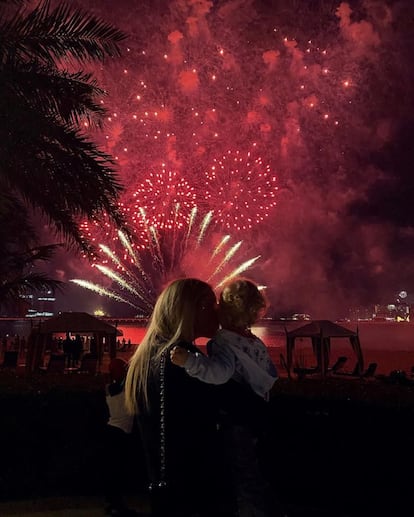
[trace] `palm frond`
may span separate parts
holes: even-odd
[[[34,244],[36,240],[36,232],[31,222],[27,211],[27,207],[18,196],[15,192],[10,191],[2,180],[2,176],[0,176],[0,246],[4,253],[0,254],[0,265],[5,251],[10,248],[17,249],[21,247],[22,243],[28,248]]]
[[[38,60],[44,63],[55,64],[56,59],[72,58],[78,61],[97,60],[103,60],[105,56],[115,57],[120,55],[119,43],[126,37],[124,33],[105,21],[99,19],[94,16],[79,9],[74,9],[68,5],[63,4],[51,11],[49,0],[40,3],[35,9],[28,13],[21,9],[11,19],[3,21],[0,25],[0,40],[1,62],[17,59],[27,61]]]
[[[43,245],[32,248],[25,254],[27,262],[31,262],[32,263],[40,261],[47,261],[51,259],[57,250],[62,244],[50,244],[48,245]]]
[[[0,4],[8,4],[2,6],[2,9],[5,9],[8,5],[17,6],[21,6],[28,2],[26,1],[28,0],[0,0]]]
[[[97,218],[104,212],[118,225],[124,228],[124,220],[117,207],[117,200],[122,187],[115,170],[113,160],[85,137],[76,127],[61,124],[52,117],[42,116],[36,111],[18,106],[6,118],[1,107],[2,100],[0,98],[0,122],[3,114],[4,123],[0,123],[0,175],[4,188],[19,193],[31,206],[36,207],[53,223],[57,230],[77,244],[83,242],[77,224],[79,217],[90,219]]]
[[[22,192],[43,189],[46,195],[61,199],[65,206],[78,210],[91,211],[110,208],[122,189],[121,184],[115,171],[113,159],[101,150],[74,126],[61,124],[51,117],[42,117],[35,111],[15,109],[11,117],[7,117],[5,127],[0,127],[0,155],[4,157],[0,167],[0,171],[8,180],[10,186],[19,188]],[[83,189],[87,189],[88,193],[94,193],[94,199],[90,199]],[[60,189],[56,189],[56,181],[59,181]]]
[[[10,195],[9,199],[0,194],[0,214],[10,212],[10,202],[19,213],[19,223],[31,242],[36,233],[28,221],[28,209],[32,207],[45,215],[57,232],[65,237],[69,244],[88,252],[89,248],[78,228],[78,218],[95,219],[105,212],[118,225],[125,226],[117,206],[117,199],[122,188],[112,158],[100,150],[79,128],[85,120],[98,126],[105,112],[96,99],[104,93],[90,74],[83,72],[71,72],[61,66],[63,61],[103,60],[105,56],[119,56],[119,43],[126,37],[121,31],[89,14],[64,4],[52,10],[50,0],[43,0],[32,11],[11,4],[3,5],[0,11],[0,190]],[[21,250],[15,239],[11,238],[6,242],[10,250]],[[14,223],[10,220],[4,224],[10,235]],[[35,256],[35,260],[41,260],[40,250]],[[27,257],[20,256],[22,264]],[[14,253],[14,260],[20,258]]]
[[[41,292],[47,290],[61,290],[63,287],[63,282],[51,278],[45,274],[39,273],[30,273],[30,274],[19,276],[8,281],[2,282],[0,284],[0,298],[2,299],[2,303],[16,300],[24,294],[35,292]]]
[[[63,283],[50,277],[43,273],[34,271],[40,261],[49,261],[57,250],[62,245],[58,244],[43,245],[32,247],[27,246],[25,242],[18,239],[14,242],[11,237],[4,244],[4,248],[0,256],[0,299],[2,304],[6,304],[10,302],[17,301],[22,295],[31,293],[35,291],[53,290],[60,289]],[[6,222],[3,220],[2,225]]]
[[[100,103],[95,102],[95,97],[105,95],[105,91],[98,87],[96,80],[92,79],[92,75],[84,72],[70,73],[35,63],[29,63],[17,66],[13,64],[6,64],[0,68],[0,96],[6,106],[14,106],[19,103],[27,106],[44,114],[59,117],[65,122],[78,125],[85,120],[90,125],[100,126],[105,110]]]

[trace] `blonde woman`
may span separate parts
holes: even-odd
[[[213,336],[218,328],[217,304],[214,292],[208,284],[198,279],[185,278],[173,281],[164,289],[157,300],[144,338],[131,359],[127,375],[125,387],[127,409],[132,413],[137,414],[147,460],[149,478],[151,485],[152,514],[160,517],[221,516],[233,516],[230,492],[225,490],[225,469],[222,463],[223,454],[217,430],[218,406],[215,387],[187,375],[185,371],[171,362],[169,352],[176,344],[192,353],[200,353],[195,344],[196,338]]]

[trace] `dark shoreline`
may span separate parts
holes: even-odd
[[[268,427],[262,457],[277,497],[285,507],[292,509],[288,515],[325,515],[331,517],[382,515],[384,508],[391,515],[403,515],[411,505],[411,479],[405,475],[405,466],[413,465],[414,453],[411,443],[414,424],[414,387],[378,381],[306,378],[300,381],[281,378],[274,387],[270,404],[272,417]],[[0,501],[38,497],[100,495],[100,479],[107,451],[103,450],[102,429],[107,419],[103,388],[106,380],[105,374],[96,376],[80,375],[16,377],[13,373],[1,372],[0,377],[0,401],[3,417],[0,435],[3,451],[0,485]],[[142,457],[137,460],[136,479],[126,479],[126,490],[133,494],[145,491],[146,482]]]

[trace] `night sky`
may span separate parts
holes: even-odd
[[[411,1],[389,2],[370,0],[354,2],[271,0],[198,1],[194,0],[160,1],[85,0],[80,3],[68,2],[115,24],[129,36],[122,44],[122,57],[94,67],[93,71],[108,95],[101,101],[109,111],[102,131],[84,130],[114,157],[125,188],[121,201],[134,228],[137,248],[145,248],[148,224],[158,225],[160,236],[169,233],[168,224],[176,225],[178,238],[188,222],[191,207],[196,205],[200,214],[215,211],[208,242],[216,244],[224,233],[231,235],[232,242],[243,241],[237,260],[260,256],[246,275],[267,286],[272,316],[306,311],[316,318],[346,317],[349,307],[394,301],[401,289],[414,294],[414,209],[413,144],[414,112],[412,52],[414,45],[414,7]],[[98,305],[113,314],[134,314],[134,310],[70,284],[58,299],[57,310],[94,310]],[[109,288],[111,281],[82,258],[62,251],[53,262],[51,273],[63,280],[82,278]],[[119,242],[112,240],[115,229],[89,226],[84,229],[100,242],[119,249]],[[194,255],[189,273],[199,276],[197,266],[205,262],[203,255]],[[139,206],[146,206],[147,229],[139,214]],[[164,237],[165,246],[171,246],[170,237]],[[173,212],[178,199],[181,210]],[[202,251],[208,256],[207,241]]]

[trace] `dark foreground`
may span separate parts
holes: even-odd
[[[414,515],[412,497],[414,454],[412,443],[414,432],[414,389],[411,385],[386,384],[377,380],[281,380],[274,391],[272,401],[272,418],[261,456],[272,484],[272,490],[283,514],[292,517],[307,516],[352,517],[386,515]],[[0,404],[2,416],[0,429],[1,457],[0,486],[0,515],[31,515],[35,510],[37,516],[86,516],[103,515],[102,477],[105,473],[108,451],[104,450],[102,430],[107,416],[104,397],[105,376],[73,375],[19,379],[12,373],[2,372],[0,376]],[[138,448],[133,459],[131,472],[124,474],[125,493],[135,507],[144,512],[147,508],[145,492],[146,481],[142,451]]]

